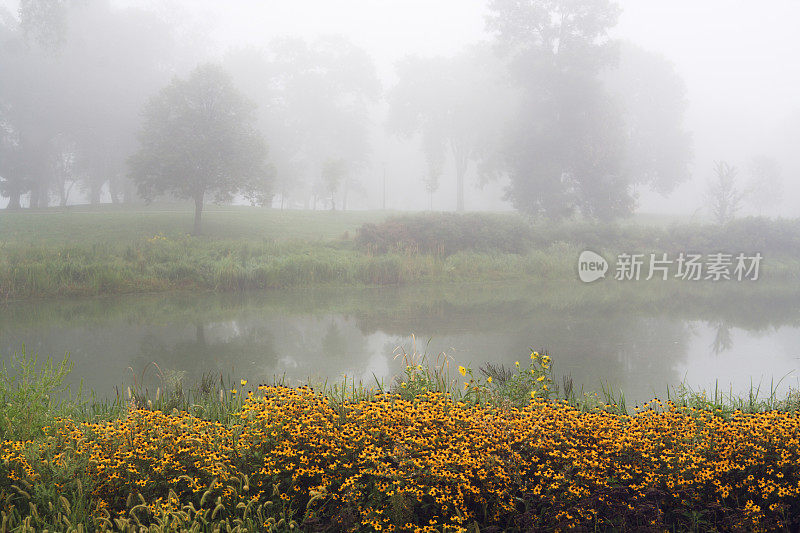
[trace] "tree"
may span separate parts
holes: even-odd
[[[441,148],[440,134],[432,131],[426,131],[423,135],[422,145],[427,165],[427,173],[424,178],[425,188],[429,195],[430,209],[433,212],[433,195],[438,190],[445,163],[445,151]]]
[[[126,159],[135,149],[141,109],[147,97],[169,81],[166,65],[174,65],[172,30],[154,14],[138,9],[113,7],[108,0],[94,0],[90,2],[69,2],[65,0],[25,0],[20,3],[19,18],[0,16],[0,103],[9,131],[13,131],[14,168],[3,175],[3,191],[9,198],[9,207],[20,206],[20,196],[30,192],[30,207],[48,206],[51,192],[55,191],[61,203],[66,201],[67,187],[73,187],[77,178],[93,203],[98,202],[107,184],[113,201],[120,199]]]
[[[487,46],[480,45],[469,48],[453,58],[437,57],[431,58],[409,57],[397,65],[398,82],[390,94],[390,110],[388,125],[391,130],[407,138],[420,132],[423,152],[428,166],[428,173],[424,180],[430,195],[438,188],[438,181],[445,163],[445,154],[449,154],[454,164],[456,183],[456,211],[464,211],[465,178],[471,162],[480,163],[494,147],[492,141],[498,137],[500,124],[508,117],[509,94],[503,84],[503,65]]]
[[[517,208],[530,214],[559,218],[569,216],[577,209],[587,216],[610,218],[631,213],[635,201],[630,192],[631,177],[625,166],[625,132],[621,109],[599,80],[599,72],[615,63],[615,46],[608,36],[608,30],[616,24],[620,9],[610,0],[493,0],[490,4],[489,28],[494,32],[500,49],[509,56],[512,76],[523,92],[519,108],[506,136],[507,143],[503,165],[510,179],[508,196]]]
[[[276,192],[280,195],[281,207],[290,196],[305,194],[305,200],[325,191],[318,188],[318,181],[326,162],[332,159],[342,159],[347,162],[348,172],[343,191],[356,186],[356,173],[366,165],[370,150],[369,127],[370,106],[378,100],[380,85],[372,59],[365,51],[343,38],[333,36],[309,42],[299,38],[276,39],[264,50],[248,48],[231,52],[225,58],[224,65],[231,71],[236,83],[248,97],[259,103],[258,123],[270,147],[270,158],[277,170]]]
[[[692,136],[684,129],[684,117],[688,104],[685,85],[672,63],[657,54],[646,51],[631,43],[623,42],[619,44],[618,63],[601,73],[601,80],[622,113],[624,140],[624,167],[633,184],[645,186],[665,195],[690,177],[689,167],[692,157]]]
[[[346,179],[347,169],[345,160],[341,159],[328,159],[323,165],[321,175],[323,189],[330,199],[331,203],[331,210],[335,210],[335,196],[341,184]]]
[[[69,11],[67,37],[60,53],[61,85],[66,112],[64,130],[76,144],[76,169],[80,172],[82,188],[91,203],[99,203],[103,191],[108,190],[112,202],[122,201],[124,189],[130,190],[125,201],[132,200],[132,188],[125,178],[126,160],[137,148],[136,133],[141,121],[140,112],[147,99],[170,81],[170,69],[176,68],[176,46],[171,27],[152,13],[141,9],[113,7],[107,0],[73,4]]]
[[[63,44],[66,38],[68,2],[64,0],[20,0],[18,13],[21,27],[25,35],[34,39],[45,48],[55,50]]]
[[[748,165],[749,180],[745,190],[744,198],[760,213],[765,210],[779,205],[783,194],[783,185],[781,179],[781,172],[779,164],[773,157],[763,155],[752,157]]]
[[[709,209],[716,222],[720,224],[725,224],[734,219],[736,214],[740,207],[742,197],[736,186],[735,181],[737,170],[726,162],[722,161],[715,164],[714,172],[715,176],[713,180],[709,182],[706,194],[706,197]]]
[[[0,27],[0,69],[4,73],[0,78],[0,108],[2,108],[3,138],[0,142],[0,172],[2,179],[2,193],[9,198],[8,209],[21,208],[20,197],[30,191],[30,207],[46,206],[49,187],[47,163],[50,158],[49,149],[52,141],[60,131],[59,124],[63,115],[57,94],[59,81],[54,68],[58,61],[52,51],[43,49],[37,42],[28,42],[15,19],[8,18]]]
[[[219,66],[205,65],[196,68],[187,79],[176,79],[145,105],[144,122],[139,138],[142,147],[129,160],[131,178],[137,183],[139,193],[149,202],[158,194],[169,193],[176,197],[193,199],[195,206],[193,233],[199,235],[202,210],[206,196],[213,194],[217,201],[224,201],[239,192],[251,195],[267,188],[270,175],[265,163],[266,145],[255,127],[254,105],[235,89],[231,79]]]

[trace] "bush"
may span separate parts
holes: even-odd
[[[14,353],[8,366],[4,363],[0,364],[0,430],[0,440],[28,440],[42,434],[42,428],[53,416],[52,412],[69,405],[63,397],[68,391],[63,381],[72,368],[72,363],[67,355],[60,363],[54,364],[50,358],[39,364],[37,355],[27,356],[24,347],[20,353]]]
[[[357,231],[356,242],[361,249],[375,253],[402,252],[417,252],[447,256],[460,251],[471,250],[482,252],[495,252],[520,254],[529,251],[531,244],[531,228],[520,216],[508,215],[438,213],[434,214],[406,215],[390,218],[379,224],[365,224]]]

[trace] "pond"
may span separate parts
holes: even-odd
[[[605,385],[624,392],[629,407],[657,396],[665,400],[667,387],[685,383],[693,388],[742,394],[759,385],[763,397],[774,386],[781,392],[800,386],[800,299],[795,287],[683,285],[675,283],[668,287],[628,284],[589,286],[575,282],[542,284],[481,284],[378,288],[323,288],[238,294],[186,293],[89,299],[7,303],[0,308],[0,358],[6,360],[24,345],[27,352],[59,359],[68,351],[75,366],[69,380],[108,398],[136,380],[152,384],[157,373],[192,384],[207,371],[234,380],[269,381],[280,375],[293,384],[309,380],[334,382],[346,374],[370,385],[377,379],[387,383],[402,369],[400,353],[418,352],[433,358],[444,352],[454,368],[461,363],[476,369],[487,362],[513,367],[515,361],[526,361],[532,348],[551,354],[556,376],[570,375],[577,390],[598,391]]]

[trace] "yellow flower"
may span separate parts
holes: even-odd
[[[418,364],[416,368],[419,371],[423,370],[422,369],[422,365]]]
[[[242,380],[241,378],[240,383],[243,388],[247,383],[247,380],[243,379]]]
[[[464,376],[466,375],[466,370],[463,366],[459,366],[458,370],[461,375]]]
[[[519,367],[520,366],[520,362],[518,361],[516,361],[515,364],[516,367]]]
[[[401,385],[402,388],[406,388],[407,384],[406,382],[402,382]]]
[[[492,379],[493,380],[491,376],[490,376],[488,377],[487,378],[487,383],[492,383]]]
[[[237,389],[234,388],[233,390],[232,388],[230,392],[233,394],[237,394],[238,390],[237,392]]]
[[[536,378],[536,381],[544,381],[544,376],[538,376],[540,377]]]
[[[531,353],[531,359],[535,359],[539,357],[539,356],[538,352],[535,352],[535,351]]]
[[[535,390],[531,390],[530,395],[531,399],[535,398],[536,392]]]

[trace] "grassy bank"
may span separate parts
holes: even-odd
[[[800,274],[800,244],[795,243],[794,222],[748,222],[726,228],[645,228],[629,226],[600,226],[587,223],[543,224],[532,225],[514,215],[430,215],[397,217],[381,223],[384,213],[283,211],[241,207],[215,207],[208,210],[204,224],[206,234],[200,238],[187,235],[185,226],[191,220],[189,208],[166,205],[130,208],[124,207],[76,208],[0,213],[0,299],[139,293],[181,289],[235,291],[319,285],[367,286],[408,284],[421,282],[575,280],[577,255],[587,247],[601,252],[611,259],[618,251],[637,252],[690,250],[765,253],[760,278],[776,281],[796,281]]]
[[[632,414],[592,396],[577,397],[565,383],[558,388],[551,377],[549,357],[533,353],[529,360],[511,369],[485,368],[481,371],[408,359],[405,373],[390,386],[364,387],[349,383],[315,389],[252,385],[244,379],[228,385],[209,379],[189,391],[170,387],[148,392],[133,389],[129,398],[98,406],[79,401],[55,402],[50,395],[30,395],[55,385],[66,367],[57,365],[27,381],[26,395],[4,382],[5,417],[21,417],[5,427],[0,446],[0,507],[3,530],[147,530],[330,531],[414,531],[665,530],[767,530],[796,528],[800,507],[799,398],[714,403],[695,394],[680,403],[654,403]]]
[[[394,285],[418,282],[511,280],[516,279],[564,279],[572,276],[571,269],[575,254],[554,253],[546,249],[525,255],[464,252],[446,257],[427,254],[395,253],[376,256],[353,249],[347,242],[311,243],[301,242],[249,244],[236,241],[206,241],[191,237],[173,239],[157,236],[151,239],[126,245],[26,246],[6,246],[0,262],[0,299],[64,296],[116,294],[195,288],[219,291],[283,288],[316,285]]]
[[[182,228],[189,219],[190,209],[163,206],[131,208],[89,208],[32,212],[0,213],[0,240],[4,254],[0,255],[0,298],[4,299],[148,292],[188,288],[227,291],[319,285],[391,285],[427,281],[518,279],[533,273],[546,277],[567,267],[543,252],[527,255],[466,252],[449,256],[404,252],[374,255],[357,248],[352,240],[359,226],[385,216],[378,213],[302,212],[229,207],[210,208],[206,214],[204,237],[191,237]]]

